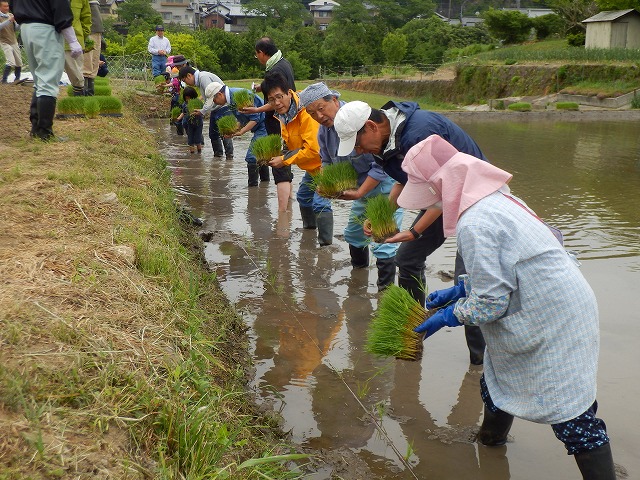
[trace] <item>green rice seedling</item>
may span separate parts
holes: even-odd
[[[526,112],[531,111],[531,104],[527,102],[516,102],[509,105],[508,109],[513,111]]]
[[[368,327],[367,336],[366,350],[372,354],[412,361],[419,360],[422,356],[423,349],[422,334],[416,333],[413,329],[422,323],[425,319],[430,317],[436,310],[426,311],[404,288],[391,284],[384,292],[380,300],[379,305],[373,319]]]
[[[164,75],[158,75],[153,78],[153,81],[156,86],[167,83],[167,81]]]
[[[234,115],[225,115],[216,121],[219,131],[221,135],[230,135],[236,132],[240,128],[238,121]]]
[[[59,113],[67,115],[78,114],[84,114],[84,105],[85,97],[75,97],[71,96],[60,99],[57,103],[57,108]]]
[[[351,163],[345,161],[331,164],[322,168],[317,174],[313,176],[313,183],[319,194],[327,198],[335,198],[340,196],[344,190],[357,189],[357,173]]]
[[[250,91],[246,89],[241,89],[233,93],[233,100],[238,110],[242,110],[244,108],[254,106],[254,99],[255,95]]]
[[[393,215],[397,207],[389,201],[388,195],[377,195],[368,199],[365,209],[365,226],[372,231],[372,238],[375,242],[382,243],[386,239],[396,234],[399,230]]]
[[[94,49],[95,47],[95,43],[93,39],[89,37],[86,37],[84,41],[85,45],[84,52],[88,52]]]
[[[84,104],[84,111],[85,115],[89,118],[96,118],[100,110],[100,104],[96,97],[86,97]]]
[[[111,96],[112,94],[112,90],[110,86],[108,85],[95,85],[94,88],[94,95],[97,96]]]
[[[282,145],[282,137],[276,134],[273,134],[258,138],[251,144],[251,151],[256,158],[258,165],[267,165],[271,158],[281,155]]]
[[[575,102],[557,102],[556,105],[556,109],[561,110],[579,111],[579,104]]]
[[[177,106],[176,106],[172,108],[170,113],[171,119],[172,121],[176,121],[177,118],[182,112],[181,108]]]
[[[109,85],[110,83],[110,81],[108,77],[95,77],[94,81],[94,85]]]
[[[112,96],[99,96],[93,98],[96,98],[100,105],[100,114],[120,114],[122,110],[122,103],[120,99],[116,97]]]
[[[194,113],[195,110],[201,110],[203,107],[203,102],[198,98],[192,98],[194,99],[190,99],[187,103],[187,107],[189,114],[188,122],[194,123],[197,121],[196,117]]]

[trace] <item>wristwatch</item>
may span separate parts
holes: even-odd
[[[418,233],[413,226],[409,228],[409,232],[414,236],[414,239],[417,239],[421,237],[421,234]]]

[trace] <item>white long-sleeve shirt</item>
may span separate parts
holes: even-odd
[[[164,50],[168,55],[171,51],[171,45],[169,41],[166,37],[160,37],[156,35],[151,37],[148,44],[148,51],[153,55],[158,55],[159,50]]]

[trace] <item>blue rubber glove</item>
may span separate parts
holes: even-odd
[[[426,300],[426,308],[430,310],[434,308],[443,306],[452,301],[456,301],[461,298],[466,297],[466,293],[463,280],[460,280],[457,285],[449,288],[435,291],[429,294]]]
[[[425,339],[432,335],[445,326],[454,327],[462,325],[458,320],[454,313],[455,303],[451,305],[441,309],[413,330],[418,333],[425,333]]]

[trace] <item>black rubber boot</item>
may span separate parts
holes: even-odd
[[[184,135],[184,128],[182,122],[182,121],[175,123],[176,129],[176,133],[181,136]]]
[[[387,287],[395,282],[396,272],[395,256],[385,259],[377,259],[376,264],[378,272],[378,278],[377,282],[378,290],[381,291]]]
[[[486,446],[500,446],[505,444],[514,419],[514,416],[500,410],[495,413],[491,411],[484,405],[484,416],[482,425],[478,433],[476,438],[478,442]]]
[[[85,78],[85,95],[88,96],[94,96],[95,94],[95,79],[93,78]]]
[[[316,229],[317,227],[316,220],[316,216],[311,207],[306,207],[300,206],[300,211],[303,225],[303,229]]]
[[[14,74],[15,76],[13,84],[19,84],[24,82],[23,78],[22,80],[21,77],[21,73],[22,67],[15,67],[14,70]]]
[[[54,136],[52,128],[56,107],[56,98],[48,96],[41,96],[37,98],[37,125],[35,135],[39,138],[45,141],[53,140]]]
[[[31,128],[30,136],[33,137],[36,135],[38,119],[37,100],[35,89],[34,89],[31,102],[30,109],[30,119],[32,127]]]
[[[316,215],[316,223],[318,230],[318,241],[320,246],[325,246],[333,244],[333,211],[325,211],[327,212],[322,212]]]
[[[270,179],[269,166],[265,165],[261,165],[260,167],[259,165],[259,173],[260,181],[263,182],[268,182]]]
[[[616,480],[616,474],[610,444],[607,444],[598,448],[588,451],[575,454],[574,457],[584,480]]]
[[[8,81],[8,77],[11,72],[12,67],[9,65],[5,65],[2,78],[2,83],[7,83]]]
[[[74,86],[76,85],[72,86],[73,90],[73,96],[85,96],[84,84],[82,87]]]
[[[251,187],[258,186],[259,174],[258,166],[254,163],[252,164],[247,164],[248,178],[248,186]]]
[[[419,278],[403,276],[401,270],[398,280],[398,285],[408,291],[413,298],[422,306],[426,305],[425,304],[426,296],[425,291],[425,287]],[[423,268],[421,276],[424,276],[424,270]]]
[[[359,247],[349,245],[349,248],[351,260],[351,265],[356,269],[367,268],[369,265],[369,246]]]
[[[223,156],[223,147],[222,138],[218,137],[216,138],[211,139],[212,147],[212,148],[214,152],[214,157],[217,157],[222,158]],[[211,119],[213,120],[209,120],[215,122],[215,120]]]
[[[234,150],[233,141],[231,138],[222,138],[222,141],[224,148],[226,159],[229,160],[233,159]]]

